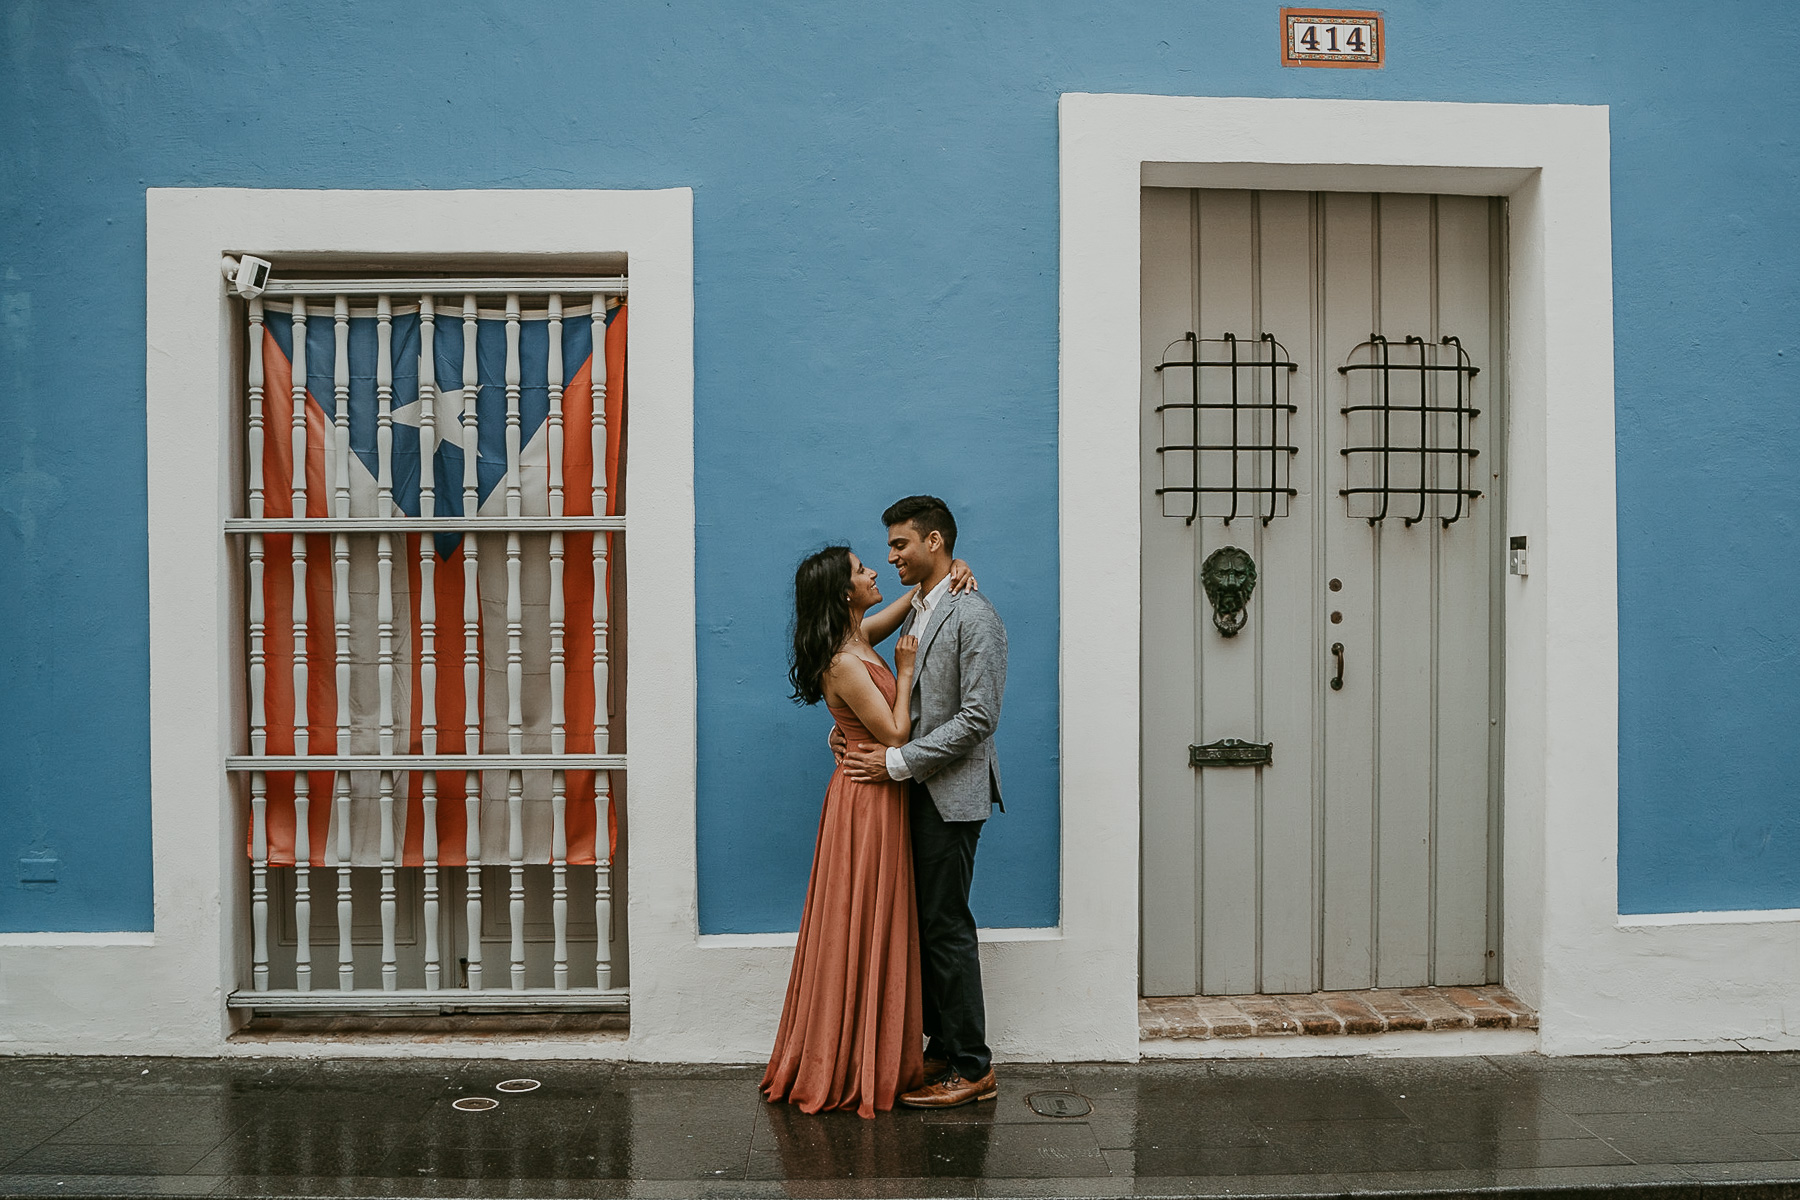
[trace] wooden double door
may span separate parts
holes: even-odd
[[[1480,983],[1499,979],[1499,582],[1503,578],[1504,320],[1505,207],[1488,197],[1144,189],[1142,231],[1142,994],[1228,994]],[[1253,570],[1247,603],[1231,611]]]

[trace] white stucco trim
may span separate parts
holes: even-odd
[[[1541,1011],[1540,1045],[1547,1054],[1791,1043],[1800,1031],[1800,926],[1792,922],[1660,922],[1617,915],[1618,758],[1615,452],[1608,112],[1601,107],[1066,94],[1061,100],[1061,662],[1065,936],[1095,1001],[1109,1016],[1087,1052],[1113,1058],[1135,1037],[1138,840],[1138,683],[1139,629],[1139,190],[1142,183],[1331,190],[1434,190],[1510,197],[1509,531],[1530,537],[1532,574],[1506,580],[1505,972],[1507,984]]]
[[[145,931],[118,931],[114,932],[20,932],[0,934],[0,949],[15,947],[53,948],[62,947],[142,946],[155,944],[155,934]]]
[[[1681,925],[1762,925],[1800,922],[1800,909],[1782,909],[1778,910],[1734,910],[1649,914],[1621,914],[1617,922],[1621,928]]]
[[[239,507],[233,470],[236,329],[219,270],[221,253],[251,251],[270,258],[410,259],[629,256],[632,306],[631,654],[657,668],[629,672],[631,848],[630,945],[634,992],[654,999],[672,960],[692,951],[696,905],[694,828],[695,756],[694,523],[692,445],[693,339],[692,197],[690,191],[321,191],[151,188],[147,193],[147,403],[151,781],[155,933],[0,941],[0,1052],[209,1054],[270,1053],[271,1046],[226,1041],[232,1021],[223,1000],[238,985],[245,952],[243,818],[222,766],[245,728],[235,655],[234,566],[221,523]],[[657,1006],[649,1002],[634,1023],[658,1031]],[[617,1045],[596,1042],[591,1053],[617,1055]],[[508,1054],[530,1052],[523,1041],[508,1043]],[[385,1040],[386,1053],[409,1052]],[[344,1052],[320,1042],[317,1053]]]

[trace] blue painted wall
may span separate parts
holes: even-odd
[[[1390,66],[1379,72],[1280,69],[1274,1],[1150,0],[1127,6],[1051,2],[749,5],[414,4],[0,0],[0,838],[0,931],[148,928],[150,909],[143,373],[144,188],[203,185],[342,188],[694,187],[696,204],[701,923],[710,932],[795,927],[825,774],[825,714],[786,702],[782,660],[789,570],[804,550],[839,536],[878,556],[884,503],[911,490],[944,494],[963,522],[963,547],[1012,629],[1012,671],[1002,737],[1011,809],[984,838],[976,905],[984,924],[1041,925],[1057,921],[1056,98],[1063,91],[1595,103],[1612,105],[1621,599],[1621,899],[1627,911],[1800,906],[1800,687],[1792,600],[1800,591],[1796,305],[1800,37],[1763,4],[1389,1]],[[55,883],[20,883],[20,859],[55,857]]]

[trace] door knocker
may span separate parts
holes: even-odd
[[[1255,564],[1249,553],[1237,546],[1225,546],[1214,551],[1205,559],[1200,572],[1200,581],[1213,609],[1213,623],[1223,637],[1234,637],[1247,621],[1247,605],[1256,585],[1257,575]]]

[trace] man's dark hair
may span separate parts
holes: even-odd
[[[954,554],[957,531],[955,520],[944,500],[928,495],[917,495],[904,498],[889,506],[882,515],[883,525],[888,527],[908,522],[917,529],[922,537],[936,530],[942,537],[946,552]]]

